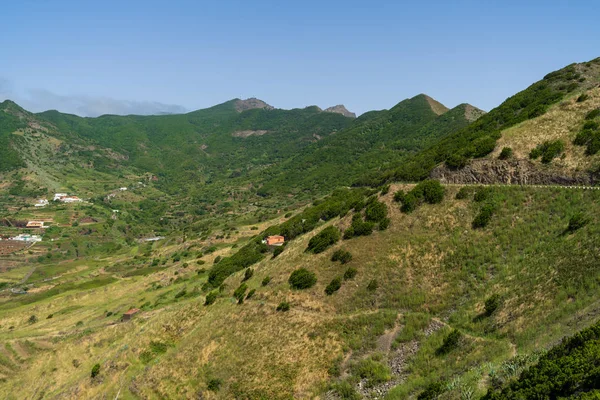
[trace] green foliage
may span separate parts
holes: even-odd
[[[363,221],[361,214],[354,214],[351,225],[344,233],[344,239],[349,239],[353,237],[363,236],[367,236],[372,234],[374,224],[371,222],[367,222]]]
[[[253,275],[254,274],[254,270],[251,268],[247,268],[245,271],[244,276],[242,280],[242,281],[246,281],[250,279]]]
[[[100,372],[100,368],[101,368],[99,363],[98,363],[94,365],[91,370],[91,374],[90,375],[92,379],[98,376]]]
[[[455,197],[458,201],[459,200],[465,199],[469,197],[471,191],[470,188],[466,187],[461,187],[457,193]]]
[[[542,163],[547,164],[564,152],[564,143],[560,140],[556,140],[554,141],[546,141],[540,144],[530,152],[529,156],[531,159],[535,159],[541,156]]]
[[[213,378],[207,382],[207,389],[213,392],[215,392],[219,391],[220,387],[222,386],[223,382],[221,379]]]
[[[596,394],[588,398],[596,398],[599,387],[600,343],[600,322],[570,337],[565,339],[540,358],[537,364],[524,371],[519,378],[502,388],[490,389],[482,399],[487,400],[514,399],[547,399],[586,398],[584,394]]]
[[[405,213],[409,213],[415,210],[421,203],[425,202],[431,204],[435,204],[439,203],[443,200],[445,193],[445,188],[441,185],[439,181],[428,179],[417,184],[411,191],[406,194],[402,200],[402,204],[401,211]]]
[[[285,248],[285,246],[279,246],[274,248],[272,259],[273,258],[275,258],[283,252]]]
[[[280,303],[279,304],[276,309],[276,311],[286,312],[290,310],[290,304],[287,302],[284,301]]]
[[[428,385],[424,391],[419,394],[416,400],[437,400],[440,395],[446,391],[447,383],[442,381],[437,381],[439,382],[434,382]]]
[[[598,117],[600,117],[600,109],[595,109],[586,114],[585,119],[588,120],[592,120]]]
[[[576,145],[582,146],[586,146],[586,155],[593,155],[597,153],[600,149],[600,121],[596,120],[587,120],[584,124],[582,129],[577,135],[573,142]],[[600,110],[593,110],[599,112],[600,114]]]
[[[341,381],[333,384],[331,388],[337,395],[340,399],[345,400],[359,400],[362,398],[351,383],[347,381]]]
[[[366,288],[367,288],[367,290],[371,292],[375,292],[378,288],[378,281],[374,279],[370,281],[369,282]]]
[[[293,271],[288,280],[289,285],[293,289],[306,289],[311,287],[315,285],[317,281],[317,278],[315,274],[305,268],[300,268],[294,271]]]
[[[206,296],[204,305],[207,306],[212,305],[216,300],[218,296],[218,292],[217,291],[213,291],[209,293]]]
[[[38,320],[37,316],[33,315],[32,315],[28,318],[27,322],[30,324],[34,324],[38,322]]]
[[[352,255],[350,252],[340,249],[338,250],[337,250],[332,254],[331,261],[335,262],[339,260],[341,264],[345,264],[351,261],[352,259]]]
[[[233,297],[237,299],[239,304],[241,304],[243,301],[245,297],[247,288],[248,288],[246,284],[244,283],[243,283],[234,291],[233,296]]]
[[[580,229],[589,223],[589,218],[584,214],[580,212],[578,212],[571,217],[567,228],[567,232],[572,233]]]
[[[246,297],[246,299],[249,299],[253,297],[256,292],[256,289],[251,289],[248,293]]]
[[[353,373],[361,378],[366,380],[366,386],[371,387],[389,381],[391,378],[391,371],[387,366],[371,357],[359,361],[353,368]]]
[[[354,278],[357,274],[357,269],[353,267],[348,267],[344,274],[343,279],[346,280],[350,280]]]
[[[385,204],[374,199],[374,200],[368,203],[365,210],[365,221],[378,223],[386,218],[388,212],[387,207]]]
[[[383,196],[384,196],[388,194],[390,189],[390,185],[388,184],[389,185],[385,185],[381,188],[380,195]]]
[[[512,148],[508,147],[504,147],[501,152],[498,158],[501,160],[506,160],[512,157],[513,153],[513,152]]]
[[[459,346],[462,337],[462,333],[456,329],[453,329],[444,339],[442,344],[436,351],[436,355],[440,356],[448,354]]]
[[[342,284],[342,278],[340,277],[336,277],[329,283],[325,289],[325,293],[328,295],[331,295],[340,289]]]
[[[585,93],[579,96],[576,101],[579,103],[584,102],[589,99],[589,95]]]
[[[484,315],[489,317],[490,316],[498,309],[501,303],[501,298],[498,294],[494,294],[485,300],[484,307]]]
[[[209,273],[208,282],[214,287],[220,285],[229,275],[246,268],[264,258],[264,254],[268,251],[267,246],[261,243],[260,238],[252,241],[230,257],[225,257],[217,264],[212,267]]]
[[[339,229],[333,226],[329,226],[324,229],[319,233],[310,239],[306,251],[314,253],[320,253],[324,251],[329,247],[339,241],[341,235]]]
[[[270,276],[266,276],[262,281],[261,284],[262,286],[266,286],[270,283],[271,279],[271,277]]]
[[[482,228],[486,227],[490,221],[495,211],[495,206],[491,203],[487,203],[482,206],[480,212],[476,216],[472,223],[472,227],[475,229]]]
[[[399,202],[399,203],[403,202],[405,195],[406,195],[404,191],[402,190],[398,190],[398,191],[394,193],[394,197],[393,198],[395,202]]]
[[[490,198],[492,194],[492,189],[487,187],[480,187],[476,189],[473,200],[476,202],[482,202]]]

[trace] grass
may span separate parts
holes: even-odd
[[[93,274],[101,265],[79,272],[79,280],[88,275],[89,283],[65,281],[59,293],[32,293],[34,301],[4,303],[0,309],[0,340],[28,340],[52,348],[53,352],[36,351],[10,380],[0,383],[0,393],[7,398],[18,386],[32,392],[42,390],[50,397],[76,385],[89,398],[101,393],[113,398],[121,386],[123,398],[176,396],[186,398],[207,390],[211,380],[222,380],[218,390],[210,393],[216,398],[310,398],[322,393],[330,381],[332,368],[354,379],[369,375],[357,367],[364,358],[383,365],[366,369],[373,372],[372,385],[388,379],[385,367],[399,348],[415,342],[419,350],[406,361],[407,380],[388,394],[388,399],[415,396],[440,377],[448,381],[450,396],[473,390],[474,395],[482,394],[489,371],[500,368],[518,353],[528,354],[587,324],[599,314],[595,256],[600,194],[595,191],[506,187],[492,189],[487,198],[499,206],[486,228],[473,230],[470,224],[482,205],[470,199],[454,200],[458,187],[449,187],[441,204],[424,204],[411,214],[402,214],[392,199],[394,191],[412,188],[395,184],[383,199],[392,222],[387,231],[341,241],[317,255],[303,252],[317,230],[298,237],[275,259],[267,257],[253,266],[254,275],[244,283],[256,293],[239,306],[231,296],[244,279],[244,270],[233,274],[225,282],[225,289],[210,307],[204,307],[205,290],[187,296],[206,282],[207,274],[198,275],[193,267],[181,268],[182,260],[152,273],[113,281]],[[316,285],[301,291],[291,290],[287,281],[292,271],[305,267],[317,274]],[[452,328],[464,333],[457,349],[442,357],[435,354]],[[354,279],[345,281],[333,297],[325,295],[325,286],[351,266],[358,271]],[[563,234],[572,216],[579,211],[589,216],[590,222],[568,236]],[[477,320],[491,294],[500,294],[503,300],[491,315]],[[352,259],[345,265],[330,261],[333,252],[352,248]],[[132,321],[114,324],[131,306],[144,309]],[[88,376],[95,363],[100,363],[102,380],[92,385]],[[351,215],[324,223],[341,228],[350,223]],[[154,352],[152,342],[168,344],[167,352]],[[275,311],[281,301],[291,304],[288,313]],[[181,247],[174,245],[160,249],[166,256]],[[382,338],[390,335],[392,346],[382,350]],[[40,321],[29,326],[25,320],[34,313]],[[370,292],[366,285],[375,278],[378,287]],[[265,287],[260,284],[267,275],[271,280]],[[174,299],[185,288],[186,294]]]

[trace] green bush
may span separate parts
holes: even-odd
[[[446,355],[459,346],[460,341],[462,337],[462,333],[454,328],[444,339],[442,344],[436,351],[436,355]]]
[[[492,189],[487,187],[479,187],[475,192],[473,200],[476,202],[482,202],[486,200],[490,197],[492,193]]]
[[[390,189],[390,185],[388,184],[389,185],[384,185],[381,190],[380,193],[383,197],[384,196],[388,194]]]
[[[513,153],[513,152],[512,148],[508,147],[504,147],[501,152],[498,158],[501,160],[506,160],[512,157]]]
[[[357,274],[357,269],[352,267],[349,267],[345,272],[343,277],[345,281],[346,280],[349,280],[354,278]]]
[[[530,151],[529,157],[532,159],[535,159],[541,156],[541,161],[546,164],[550,163],[553,159],[557,157],[564,152],[564,143],[560,140],[553,141],[546,141],[540,144]]]
[[[337,291],[341,288],[342,281],[342,277],[336,277],[329,283],[325,289],[325,293],[328,295],[331,295]]]
[[[500,296],[498,294],[494,294],[485,300],[484,307],[485,307],[484,314],[489,317],[490,316],[499,308],[501,300]]]
[[[416,400],[437,400],[440,395],[446,391],[447,383],[442,381],[437,381],[439,382],[434,382],[428,385],[424,391],[419,394]]]
[[[385,365],[377,361],[372,358],[361,359],[353,369],[355,374],[361,378],[366,380],[366,387],[372,387],[379,384],[387,382],[391,379],[391,372],[389,368]]]
[[[384,203],[374,200],[367,205],[365,211],[365,221],[370,222],[374,222],[376,223],[381,221],[387,217],[387,211],[388,213],[387,207]]]
[[[243,301],[245,297],[246,291],[248,287],[247,286],[245,283],[242,283],[235,291],[234,290],[233,297],[237,299],[239,304],[241,304]]]
[[[33,315],[31,315],[28,320],[29,325],[30,324],[34,324],[38,322],[38,320],[37,316]]]
[[[458,200],[466,199],[468,196],[469,198],[470,190],[468,187],[461,187],[457,193],[455,197]]]
[[[567,231],[571,233],[572,233],[588,224],[589,220],[584,214],[579,212],[575,214],[570,218],[568,228],[567,226]]]
[[[184,288],[178,292],[174,297],[176,299],[178,299],[186,295],[187,293],[186,289]]]
[[[249,299],[253,297],[256,291],[256,289],[251,289],[248,293],[246,297],[246,299]]]
[[[441,185],[439,181],[429,179],[419,183],[409,192],[403,197],[401,211],[405,213],[409,213],[415,210],[421,203],[425,202],[431,204],[435,204],[439,203],[443,200],[445,193],[445,188]]]
[[[368,283],[367,288],[368,291],[373,292],[377,290],[378,288],[378,284],[377,280],[373,279]]]
[[[210,379],[207,383],[207,389],[213,392],[217,392],[220,388],[221,387],[223,382],[221,379],[213,378],[214,379]]]
[[[335,262],[340,260],[341,264],[345,264],[351,261],[352,259],[352,255],[350,252],[340,249],[338,250],[337,250],[332,254],[331,261]]]
[[[488,203],[483,206],[478,214],[475,218],[472,223],[472,227],[475,229],[482,228],[486,227],[490,221],[495,209],[494,204]]]
[[[221,256],[217,256],[217,258],[216,256],[213,262],[213,264],[217,264],[221,261],[222,257]]]
[[[285,302],[282,302],[277,306],[276,311],[286,312],[290,310],[290,305],[289,303],[284,301]]]
[[[324,229],[310,240],[307,247],[306,251],[311,252],[316,254],[325,251],[326,249],[340,240],[340,233],[339,229],[333,226],[329,226]]]
[[[101,368],[99,363],[98,363],[94,365],[91,370],[91,377],[92,379],[99,375],[100,371],[100,367]]]
[[[242,280],[243,282],[249,280],[253,276],[254,272],[255,271],[251,268],[247,268],[245,271],[244,276]]]
[[[600,116],[600,109],[597,109],[590,111],[585,117],[586,120],[591,120],[596,118]]]
[[[346,381],[343,381],[332,384],[332,390],[338,395],[340,399],[345,400],[360,400],[361,397],[350,382]]]
[[[349,239],[353,237],[363,236],[367,236],[373,233],[373,226],[374,226],[372,222],[364,222],[360,214],[354,214],[351,225],[344,233],[344,239]]]
[[[414,193],[410,192],[404,197],[404,198],[402,202],[401,211],[405,213],[410,213],[415,210],[418,206],[420,202],[420,200]]]
[[[212,292],[211,292],[206,296],[204,305],[207,306],[211,305],[216,301],[218,294],[218,292],[214,291]]]
[[[271,280],[271,277],[270,276],[266,276],[262,281],[262,286],[265,286],[269,284]]]
[[[596,121],[586,121],[581,131],[577,135],[573,142],[575,145],[586,146],[586,155],[593,155],[600,151],[600,123]]]
[[[393,198],[395,202],[403,202],[405,196],[405,192],[403,190],[399,190],[396,192],[395,193]]]
[[[275,247],[272,258],[274,259],[275,258],[283,252],[285,248],[285,246],[277,246],[279,247]]]
[[[576,101],[579,103],[583,102],[589,99],[589,95],[585,93],[583,94],[582,94],[578,97]]]
[[[300,268],[294,271],[293,271],[288,280],[288,282],[292,289],[306,289],[311,287],[315,285],[317,281],[316,275],[312,272],[304,268]]]
[[[379,222],[378,229],[379,231],[383,231],[387,229],[391,223],[391,219],[389,218],[384,218]]]

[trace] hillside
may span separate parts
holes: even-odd
[[[596,274],[599,192],[578,189],[488,188],[484,203],[473,200],[475,187],[463,201],[454,198],[460,188],[448,187],[441,204],[423,205],[411,214],[402,214],[392,198],[397,189],[409,190],[412,186],[394,186],[379,200],[388,206],[389,228],[338,242],[317,255],[305,251],[316,234],[328,226],[349,227],[353,212],[318,223],[315,229],[292,240],[276,258],[269,254],[253,264],[243,297],[255,292],[239,305],[233,296],[247,273],[243,270],[228,277],[220,287],[215,303],[205,307],[205,299],[211,290],[207,271],[215,258],[247,252],[248,236],[236,247],[225,243],[212,253],[206,253],[206,241],[167,241],[141,246],[133,259],[124,252],[90,263],[61,262],[55,266],[37,267],[25,297],[5,298],[0,307],[2,314],[2,392],[6,398],[43,392],[45,398],[105,395],[129,398],[213,398],[305,398],[357,391],[387,393],[387,399],[414,397],[443,378],[444,398],[458,398],[464,393],[485,394],[493,371],[519,370],[537,361],[537,351],[598,318]],[[290,289],[288,279],[293,270],[303,267],[316,274],[316,284],[308,289]],[[487,227],[478,230],[470,226],[484,204],[496,204],[496,211]],[[565,233],[571,216],[584,211],[589,223],[572,233]],[[462,333],[443,356],[436,353],[453,328]],[[345,264],[330,261],[334,250],[348,250],[353,258]],[[339,289],[329,296],[323,292],[333,278],[347,274]],[[118,322],[122,313],[133,306],[143,310],[131,322]],[[356,199],[341,193],[318,206],[323,213],[343,198]],[[57,278],[50,283],[39,280],[52,267]],[[511,379],[516,372],[495,375],[502,383]],[[280,302],[289,302],[289,312],[275,311]],[[90,380],[92,365],[100,363],[99,375]],[[310,219],[310,207],[297,217]],[[240,234],[251,234],[252,230],[240,228]],[[486,304],[497,295],[494,308]],[[367,206],[369,216],[376,207]]]
[[[560,70],[548,74],[541,80],[513,96],[475,122],[447,136],[430,147],[410,158],[398,168],[388,170],[369,180],[374,185],[396,180],[407,181],[420,180],[430,176],[434,169],[443,164],[449,170],[460,170],[468,166],[472,161],[485,157],[497,148],[497,141],[502,137],[504,131],[544,115],[555,105],[559,105],[564,99],[571,99],[575,96],[580,96],[597,87],[600,82],[600,58],[588,62],[570,65]]]

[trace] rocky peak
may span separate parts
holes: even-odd
[[[473,122],[479,118],[483,115],[487,113],[486,112],[480,109],[469,104],[464,104],[465,113],[465,117],[469,122]]]
[[[356,114],[347,110],[345,106],[343,105],[335,105],[337,106],[330,107],[324,110],[324,112],[336,113],[341,114],[347,117],[354,118],[356,118]]]
[[[274,109],[274,107],[259,99],[255,98],[249,98],[245,100],[238,99],[234,102],[236,111],[241,112],[252,109],[265,109],[270,110]]]

